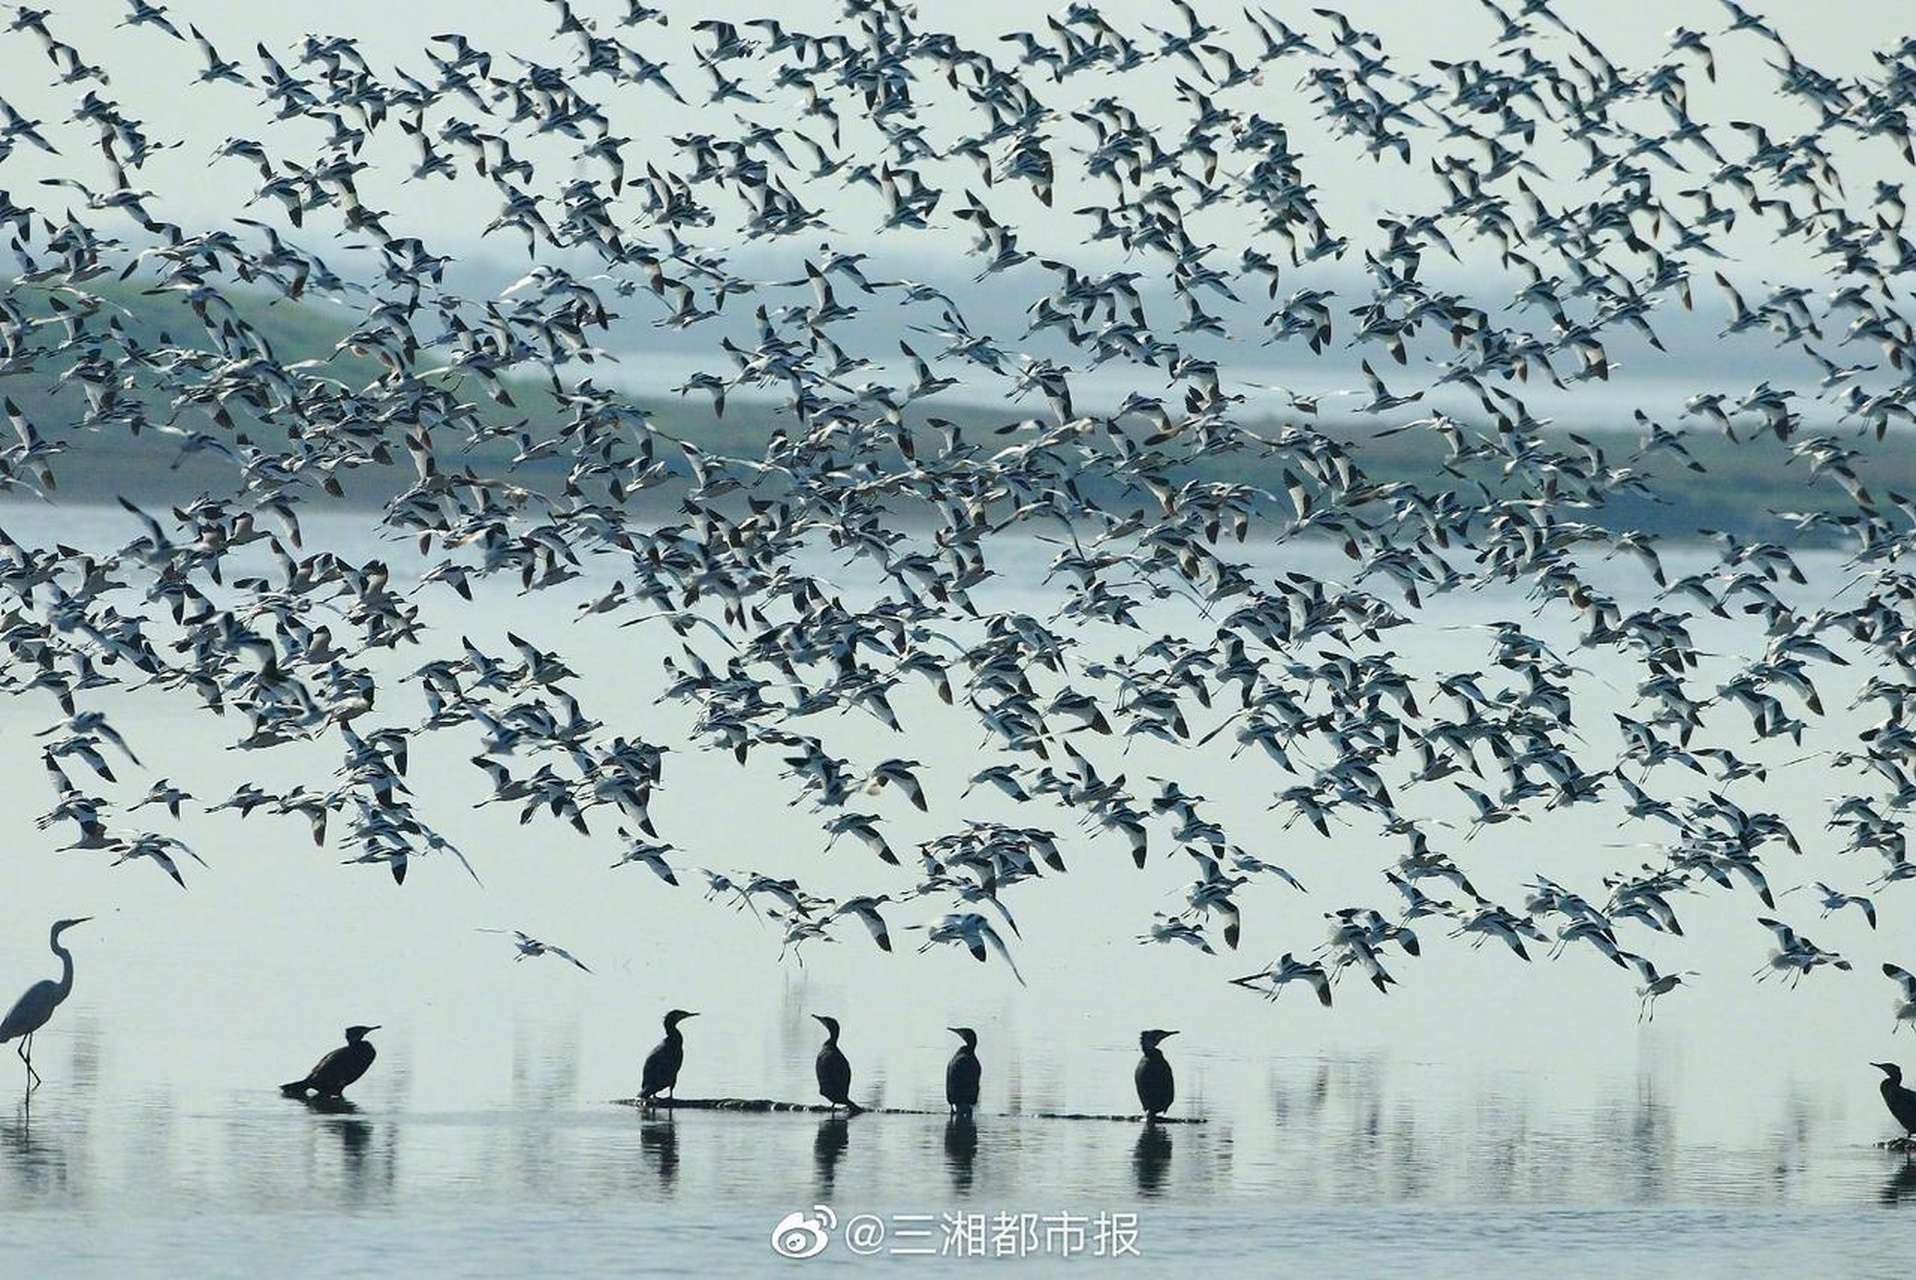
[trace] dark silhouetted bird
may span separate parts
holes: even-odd
[[[949,1061],[946,1073],[946,1097],[952,1115],[963,1118],[970,1116],[978,1102],[982,1070],[976,1051],[978,1036],[971,1028],[947,1028],[962,1039],[962,1044]]]
[[[1892,1116],[1905,1132],[1905,1136],[1916,1136],[1916,1092],[1902,1085],[1903,1071],[1896,1063],[1873,1063],[1876,1068],[1885,1073],[1886,1078],[1881,1084],[1880,1089],[1885,1103]]]
[[[675,1086],[684,1058],[684,1041],[678,1025],[684,1020],[698,1015],[693,1012],[675,1009],[663,1016],[664,1039],[649,1052],[643,1064],[640,1098],[649,1104],[655,1101],[658,1094],[669,1091],[676,1100]]]
[[[41,1081],[31,1062],[31,1039],[70,994],[73,986],[74,970],[71,953],[60,943],[61,933],[91,918],[57,920],[50,929],[49,947],[63,964],[60,980],[43,980],[32,985],[18,1000],[0,1023],[0,1044],[19,1038],[18,1054],[26,1067],[29,1094]]]
[[[851,1063],[838,1045],[840,1030],[837,1020],[828,1016],[812,1015],[826,1028],[827,1036],[815,1059],[816,1078],[819,1092],[832,1106],[833,1110],[842,1105],[854,1112],[861,1109],[849,1098],[852,1074]]]
[[[346,1044],[325,1054],[304,1078],[281,1085],[281,1090],[286,1096],[304,1098],[310,1094],[320,1098],[339,1098],[345,1089],[362,1077],[376,1058],[376,1050],[365,1038],[371,1031],[378,1030],[378,1026],[353,1025],[345,1029]]]
[[[1140,1032],[1140,1044],[1143,1055],[1135,1070],[1135,1083],[1140,1104],[1148,1121],[1154,1120],[1171,1107],[1175,1097],[1175,1083],[1173,1069],[1159,1047],[1161,1041],[1178,1033],[1174,1031],[1153,1029]]]

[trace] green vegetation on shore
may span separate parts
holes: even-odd
[[[1631,464],[1638,442],[1630,432],[1583,431],[1612,467],[1636,466],[1655,499],[1629,491],[1571,518],[1678,538],[1717,528],[1774,536],[1782,526],[1775,512],[1854,511],[1855,503],[1832,476],[1812,478],[1807,460],[1793,457],[1788,444],[1753,427],[1735,443],[1716,430],[1687,431],[1680,437],[1701,472],[1667,449]],[[68,361],[56,356],[41,364],[36,379],[0,378],[0,388],[49,439],[67,446],[55,463],[59,502],[109,502],[120,495],[144,505],[182,502],[197,494],[232,494],[240,483],[234,462],[210,450],[186,451],[180,433],[153,428],[138,433],[79,428],[81,393],[74,384],[54,387]],[[1372,483],[1411,482],[1426,490],[1453,488],[1474,502],[1480,482],[1496,485],[1495,462],[1479,460],[1451,473],[1442,466],[1449,448],[1435,432],[1420,427],[1378,439],[1379,432],[1412,417],[1414,409],[1378,418],[1294,419],[1349,447]],[[339,347],[358,318],[330,301],[299,302],[229,290],[228,300],[282,361],[324,360],[328,375],[355,387],[380,376],[377,362]],[[774,431],[795,429],[792,418],[775,402],[734,395],[723,418],[714,414],[707,396],[631,396],[662,431],[713,453],[761,457]],[[514,407],[495,404],[469,379],[462,392],[496,436],[462,453],[458,442],[438,439],[444,467],[470,466],[482,475],[508,475],[520,430],[541,441],[558,432],[567,415],[541,381],[507,379]],[[84,322],[98,328],[111,316],[139,345],[207,346],[203,326],[177,291],[145,292],[134,282],[94,281],[88,288],[104,305]],[[1916,448],[1899,432],[1858,443],[1868,457],[1857,473],[1877,498],[1916,491]],[[968,438],[994,447],[1017,439],[991,433],[1022,414],[955,401],[950,394],[911,413],[914,428],[929,413],[958,423]],[[1251,484],[1282,494],[1283,463],[1245,450],[1181,470],[1191,477]],[[413,481],[411,466],[402,454],[391,467],[367,466],[342,477],[347,505],[381,503]],[[564,455],[537,459],[509,473],[528,487],[557,492],[571,461]],[[14,300],[30,318],[54,316],[47,294],[16,288]],[[1575,453],[1570,427],[1551,426],[1540,433],[1550,448]],[[177,415],[186,430],[207,430],[206,414],[190,405]],[[172,405],[148,401],[149,420],[164,425],[176,415]],[[422,311],[417,320],[423,339],[434,333],[438,320]],[[1284,421],[1246,422],[1261,435],[1283,430]],[[270,428],[253,425],[255,442],[276,449]],[[673,495],[670,486],[648,493],[648,500]],[[1135,432],[1141,438],[1150,428],[1137,418]],[[58,305],[76,306],[69,294]]]

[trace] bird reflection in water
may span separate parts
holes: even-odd
[[[1916,1151],[1906,1147],[1893,1172],[1879,1194],[1882,1204],[1891,1206],[1906,1203],[1916,1203]]]
[[[974,1121],[968,1117],[953,1117],[946,1125],[943,1139],[946,1164],[956,1191],[962,1194],[971,1192],[974,1181],[974,1167],[978,1144],[978,1133]]]
[[[1160,1193],[1169,1171],[1173,1145],[1168,1127],[1158,1124],[1146,1124],[1141,1129],[1133,1154],[1134,1170],[1138,1191],[1141,1196],[1154,1196]]]
[[[663,1118],[648,1119],[641,1127],[640,1142],[642,1152],[657,1174],[662,1189],[670,1191],[675,1183],[678,1164],[677,1130],[672,1110],[663,1111]]]
[[[317,1127],[338,1140],[341,1180],[347,1200],[355,1203],[390,1191],[396,1182],[396,1158],[393,1146],[397,1131],[391,1124],[385,1125],[386,1141],[383,1147],[376,1146],[374,1139],[378,1125],[363,1116],[359,1107],[347,1099],[313,1097],[303,1100],[305,1107],[316,1117]]]
[[[4,1202],[15,1205],[26,1196],[52,1191],[61,1192],[68,1187],[68,1162],[65,1146],[48,1139],[50,1134],[58,1137],[60,1126],[43,1119],[36,1125],[33,1121],[31,1105],[23,1101],[16,1109],[12,1119],[0,1127],[0,1148],[5,1158],[0,1164],[0,1189],[4,1190]]]
[[[819,1187],[822,1194],[830,1196],[834,1186],[837,1167],[848,1144],[849,1125],[843,1116],[833,1116],[821,1121],[814,1143],[814,1157]]]
[[[369,1122],[347,1113],[336,1113],[324,1127],[336,1136],[340,1144],[341,1166],[346,1186],[355,1199],[367,1189],[371,1147],[372,1127]]]

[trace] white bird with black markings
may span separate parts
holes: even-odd
[[[945,914],[936,924],[910,926],[928,931],[926,941],[917,949],[922,952],[937,944],[943,943],[964,946],[980,964],[986,961],[989,950],[997,951],[1021,986],[1026,984],[1002,938],[984,916],[973,912]]]
[[[588,973],[592,972],[589,967],[564,948],[537,939],[521,931],[491,928],[481,928],[480,932],[495,933],[511,933],[516,950],[515,961],[549,955],[555,956]]]
[[[1291,952],[1286,952],[1265,970],[1230,980],[1234,984],[1255,990],[1262,984],[1268,984],[1263,993],[1267,999],[1275,1000],[1281,993],[1284,987],[1293,982],[1304,982],[1312,989],[1321,1005],[1326,1008],[1333,1007],[1331,976],[1321,963],[1300,961]]]
[[[888,927],[879,909],[892,900],[889,894],[876,895],[861,895],[846,899],[839,903],[832,913],[834,917],[853,916],[868,930],[879,949],[888,952],[892,951],[892,942]]]
[[[1881,965],[1883,973],[1897,985],[1898,995],[1894,1008],[1895,1023],[1893,1030],[1899,1030],[1906,1025],[1916,1028],[1916,974],[1895,964],[1886,962]]]

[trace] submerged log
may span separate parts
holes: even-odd
[[[633,1097],[613,1099],[614,1104],[646,1110],[726,1111],[752,1113],[787,1113],[829,1115],[834,1110],[826,1105],[757,1098],[664,1098],[648,1101]],[[1003,1113],[996,1116],[974,1112],[975,1118],[1029,1119],[1141,1123],[1145,1118],[1140,1114],[1040,1113]],[[922,1109],[883,1107],[860,1107],[852,1113],[841,1107],[837,1114],[907,1115],[912,1116],[945,1116],[947,1112]],[[1206,1124],[1207,1120],[1195,1117],[1164,1116],[1156,1123],[1180,1125]]]
[[[649,1101],[634,1097],[613,1100],[615,1104],[649,1110],[688,1110],[760,1113],[778,1112],[829,1115],[835,1110],[827,1105],[754,1098],[662,1098]],[[860,1106],[852,1110],[842,1107],[836,1108],[837,1114],[941,1115],[945,1113],[915,1109]]]
[[[1027,1113],[1038,1119],[1073,1121],[1098,1121],[1132,1123],[1144,1123],[1146,1119],[1142,1114]],[[1172,1116],[1158,1116],[1154,1123],[1170,1125],[1199,1125],[1208,1123],[1207,1119],[1196,1117]]]

